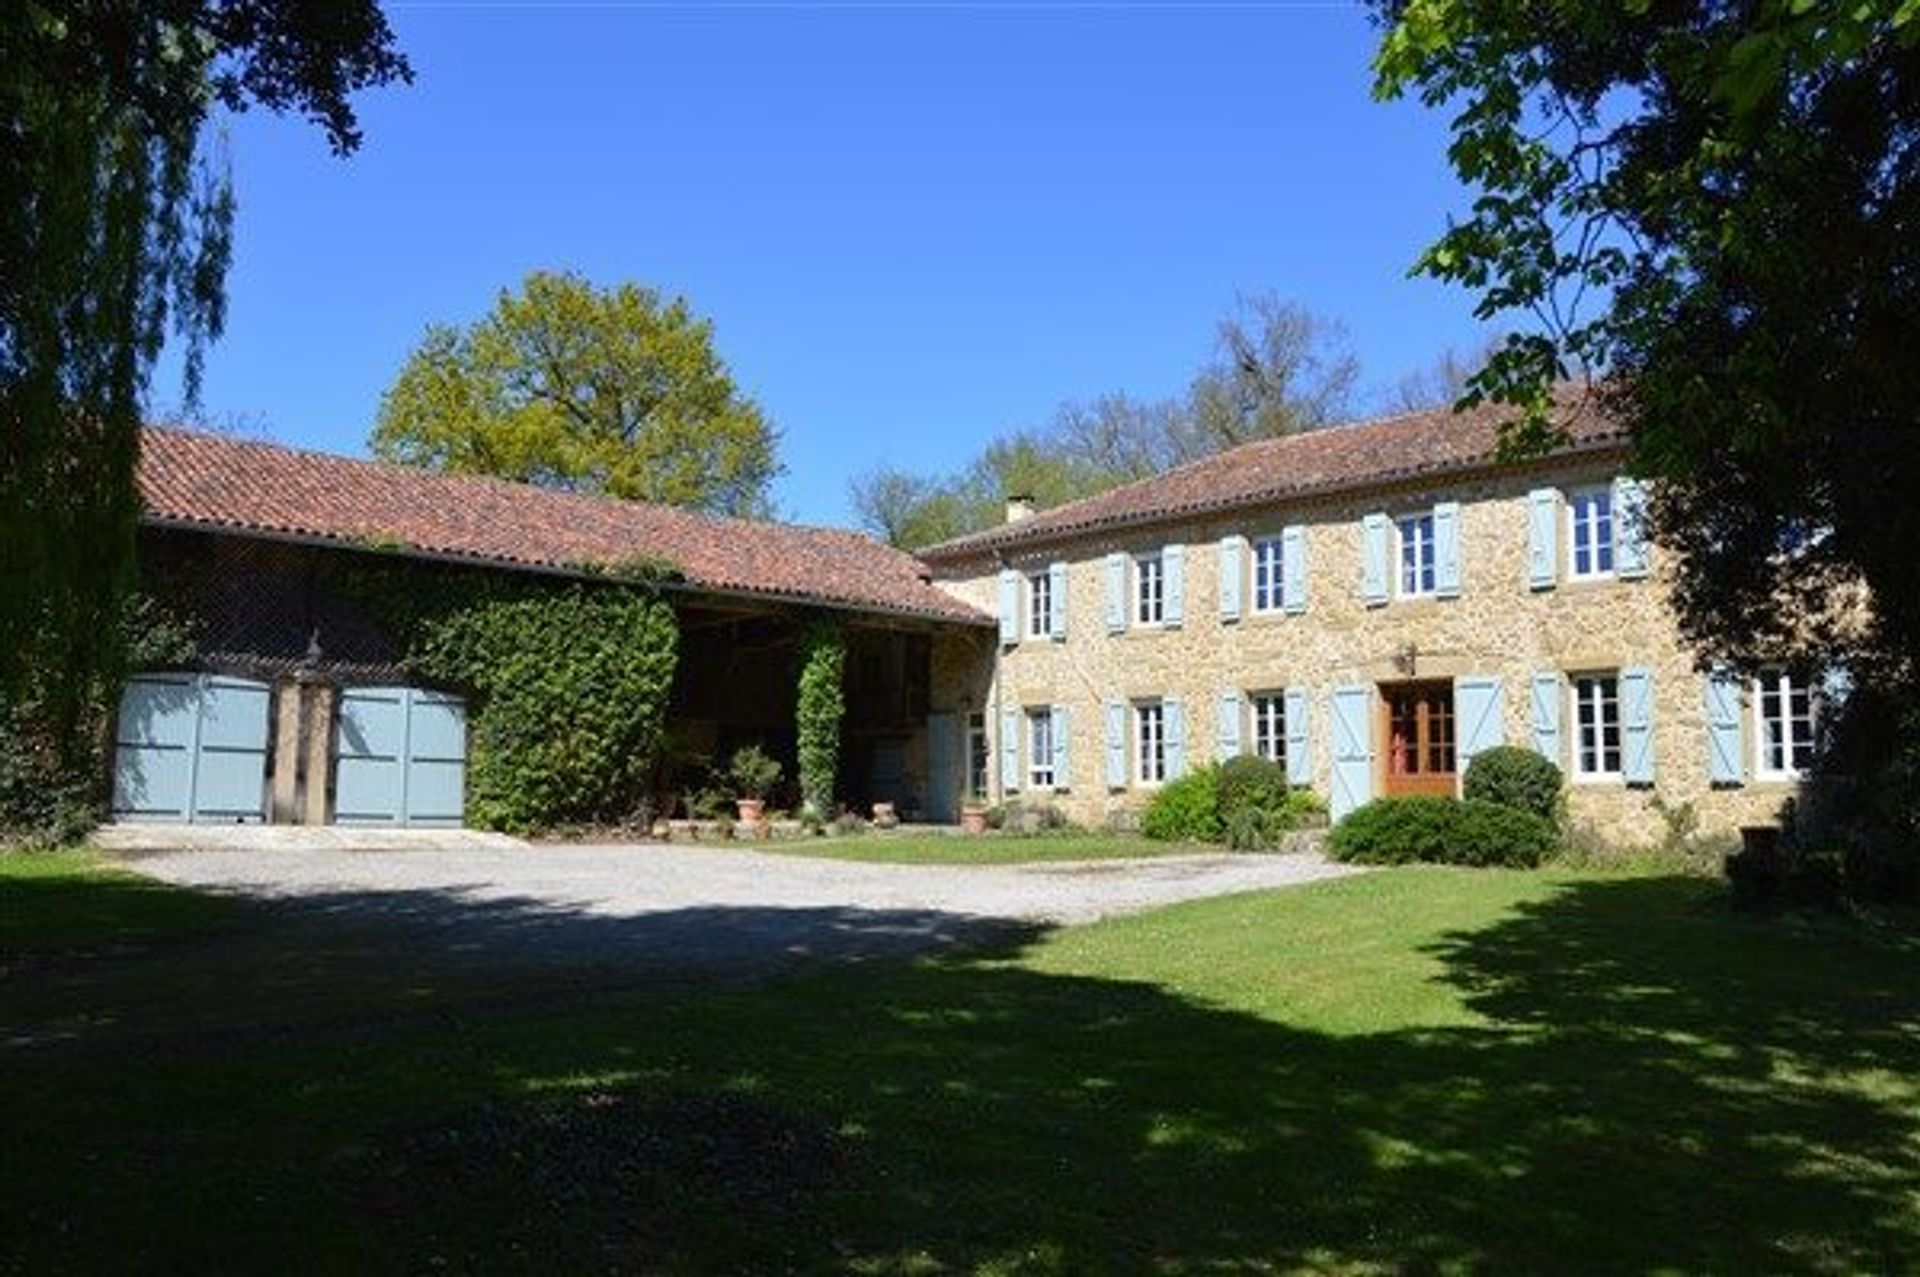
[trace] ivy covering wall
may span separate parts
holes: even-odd
[[[625,823],[645,816],[649,773],[662,744],[678,654],[678,625],[671,607],[646,588],[575,586],[476,599],[423,618],[406,658],[408,666],[429,680],[470,691],[467,821],[475,826],[521,832],[556,825]]]
[[[839,624],[822,620],[808,629],[802,638],[796,712],[799,774],[803,803],[814,815],[825,816],[833,812],[839,759],[842,723],[845,716],[844,669],[847,646]]]

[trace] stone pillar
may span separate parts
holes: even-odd
[[[301,824],[324,825],[330,822],[328,787],[335,708],[338,702],[337,689],[331,684],[318,681],[306,681],[302,687],[304,709],[300,747],[302,760]]]
[[[299,783],[302,766],[301,729],[304,689],[300,680],[289,678],[281,681],[276,688],[274,718],[274,746],[270,789],[269,822],[275,824],[287,824],[300,822]]]

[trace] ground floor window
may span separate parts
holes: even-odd
[[[989,747],[984,713],[969,714],[967,747],[968,751],[968,796],[977,800],[984,800],[988,797]]]
[[[1140,783],[1155,784],[1164,781],[1166,777],[1165,709],[1161,702],[1151,701],[1134,705],[1136,758],[1136,778]]]
[[[1279,694],[1255,694],[1251,701],[1254,752],[1258,757],[1284,765],[1286,728],[1284,696]]]
[[[1574,774],[1577,779],[1600,780],[1620,779],[1622,772],[1622,729],[1617,675],[1609,674],[1578,675],[1573,681],[1576,735],[1574,757]]]
[[[1056,781],[1054,766],[1054,735],[1055,725],[1050,707],[1027,711],[1029,755],[1028,779],[1030,787],[1036,789],[1047,789],[1055,787]]]
[[[1756,685],[1755,710],[1758,722],[1757,741],[1759,753],[1756,769],[1758,776],[1774,779],[1796,779],[1812,763],[1815,729],[1815,705],[1810,683],[1783,670],[1769,670],[1760,675]]]

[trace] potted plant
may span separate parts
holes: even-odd
[[[782,775],[781,765],[757,746],[747,746],[737,751],[730,761],[728,774],[735,790],[740,823],[757,825],[763,822],[766,796],[778,785]]]

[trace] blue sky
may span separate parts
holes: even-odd
[[[203,407],[209,419],[290,443],[360,454],[383,391],[428,322],[468,322],[532,268],[574,269],[603,284],[630,279],[682,294],[714,323],[722,356],[784,432],[778,509],[808,522],[848,522],[847,477],[880,461],[920,471],[954,468],[1000,431],[1044,421],[1060,402],[1118,390],[1149,398],[1178,392],[1207,353],[1214,324],[1241,292],[1273,291],[1345,322],[1372,391],[1478,337],[1466,293],[1407,278],[1408,265],[1465,199],[1444,165],[1445,119],[1410,104],[1379,105],[1368,94],[1374,32],[1357,4],[493,4],[394,3],[389,13],[417,82],[361,99],[366,145],[348,161],[331,158],[317,129],[254,112],[232,123],[228,142],[240,203],[227,335],[210,355]],[[178,371],[164,366],[153,391],[160,406],[178,398]]]

